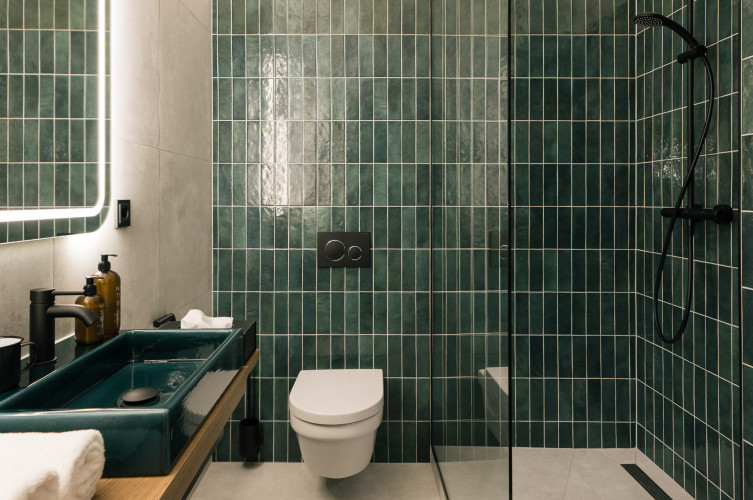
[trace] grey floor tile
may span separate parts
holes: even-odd
[[[301,463],[264,463],[251,466],[238,463],[212,463],[192,492],[189,500],[217,500],[250,498],[261,500],[383,500],[439,500],[430,464],[370,464],[363,472],[349,478],[337,480],[322,478],[314,475]]]

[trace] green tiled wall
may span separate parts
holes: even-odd
[[[512,62],[513,87],[512,106],[512,241],[514,248],[513,323],[515,370],[515,442],[516,446],[577,447],[629,447],[635,445],[634,404],[635,399],[633,318],[634,304],[634,245],[632,105],[634,94],[632,4],[626,0],[518,0],[513,3]]]
[[[507,313],[508,261],[506,251],[500,252],[500,247],[508,243],[507,134],[508,100],[507,77],[508,69],[507,2],[494,0],[466,2],[460,0],[434,0],[432,7],[432,182],[433,238],[432,439],[433,446],[491,446],[508,445],[507,412],[500,409],[487,415],[479,373],[485,367],[508,366],[508,317]],[[498,390],[489,383],[487,393]],[[495,416],[502,412],[502,422]]]
[[[385,375],[385,412],[376,440],[375,461],[428,461],[429,446],[430,342],[430,105],[430,7],[427,0],[218,0],[214,1],[214,281],[216,314],[258,319],[262,358],[255,373],[251,411],[261,417],[263,460],[300,461],[298,442],[287,420],[287,396],[300,368],[382,368]],[[368,231],[372,233],[372,267],[367,269],[316,269],[316,231]],[[217,454],[220,460],[237,458],[234,442],[235,418]]]
[[[739,364],[737,222],[723,227],[709,222],[695,225],[695,284],[691,319],[681,341],[670,347],[662,342],[654,331],[652,315],[652,295],[659,255],[668,221],[658,215],[660,208],[673,205],[685,173],[685,105],[686,99],[685,68],[674,61],[683,48],[682,41],[669,30],[638,30],[636,46],[637,108],[636,208],[637,226],[636,259],[638,407],[637,411],[638,447],[696,498],[739,498],[740,470],[739,459]],[[695,35],[709,46],[709,58],[715,71],[718,91],[714,119],[704,154],[695,175],[696,203],[710,207],[722,202],[739,208],[737,88],[739,34],[737,2],[715,2],[695,1]],[[672,335],[680,323],[687,277],[687,234],[680,224],[675,231],[663,279],[660,313],[665,335]],[[696,135],[701,129],[705,115],[704,71],[700,61],[696,66]],[[671,18],[687,26],[687,9],[680,3]],[[651,6],[639,2],[638,10],[652,10]]]
[[[742,182],[739,183],[742,230],[742,260],[741,264],[742,308],[742,394],[742,406],[743,420],[742,439],[744,449],[743,460],[743,493],[740,497],[746,499],[753,499],[753,243],[749,240],[753,232],[753,0],[742,0],[742,16],[740,29],[741,37],[741,103],[742,117],[740,126],[741,134],[741,142],[740,149]]]
[[[506,7],[488,0],[465,10],[459,1],[381,0],[218,0],[214,1],[215,313],[259,319],[263,357],[251,388],[251,412],[262,417],[264,460],[300,460],[297,442],[287,423],[286,397],[299,368],[382,366],[386,375],[385,421],[379,431],[375,459],[383,461],[427,460],[430,416],[435,420],[433,443],[451,445],[497,445],[484,429],[481,396],[474,384],[475,370],[505,361],[507,271],[514,273],[513,324],[516,385],[516,446],[592,447],[637,446],[697,498],[740,497],[739,442],[752,451],[753,422],[740,429],[736,228],[698,225],[694,315],[685,339],[670,349],[656,341],[651,323],[650,296],[664,224],[656,212],[672,201],[678,188],[683,152],[682,71],[672,60],[681,47],[667,30],[635,31],[631,21],[635,12],[659,10],[682,22],[683,5],[629,0],[517,0],[512,7],[511,63],[507,64]],[[714,124],[697,179],[698,202],[742,206],[743,229],[753,225],[753,207],[745,190],[753,169],[753,122],[746,120],[753,70],[752,46],[739,26],[737,5],[696,1],[697,35],[708,43],[720,90]],[[375,266],[368,271],[315,269],[314,233],[330,229],[372,231]],[[507,243],[506,69],[513,75],[511,202],[513,263],[487,249]],[[674,305],[681,303],[683,248],[677,231],[663,289]],[[737,73],[741,31],[743,54],[742,184],[738,180]],[[239,459],[232,443],[246,409],[240,405],[216,454],[220,460]],[[743,241],[743,297],[753,297],[745,265],[750,249]],[[746,496],[753,497],[753,452],[747,452]],[[679,310],[665,303],[662,312],[667,331],[672,330]],[[753,23],[753,1],[743,0],[744,22]],[[433,367],[430,374],[430,314],[434,319]],[[433,410],[428,409],[429,375],[435,376]],[[744,374],[753,380],[753,364],[744,353]]]
[[[0,3],[0,209],[47,208],[69,208],[91,206],[97,201],[97,146],[98,142],[97,105],[98,58],[97,43],[98,0],[7,0]],[[49,237],[62,233],[75,233],[96,230],[106,215],[105,211],[101,216],[88,219],[63,219],[56,221],[35,221],[0,224],[0,243]]]

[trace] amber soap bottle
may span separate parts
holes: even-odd
[[[97,343],[103,341],[104,331],[104,301],[102,296],[97,293],[97,287],[94,283],[94,279],[101,279],[100,277],[92,276],[87,276],[84,288],[84,294],[76,299],[75,303],[88,308],[94,312],[100,320],[92,326],[86,327],[82,321],[77,318],[75,322],[75,340],[78,345],[87,345]]]
[[[99,272],[95,274],[102,279],[97,284],[98,293],[104,298],[104,339],[108,340],[118,335],[120,327],[121,280],[119,274],[111,269],[111,263],[108,258],[118,256],[114,254],[103,254],[98,265]]]

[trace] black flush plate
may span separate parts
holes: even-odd
[[[370,267],[371,234],[367,232],[317,232],[317,263],[319,268],[328,267]]]

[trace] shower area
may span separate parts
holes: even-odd
[[[437,0],[432,2],[431,109],[432,293],[431,446],[445,495],[450,499],[743,498],[741,353],[740,202],[743,193],[740,165],[740,29],[744,15],[738,2],[621,0]],[[708,80],[704,57],[714,78]]]

